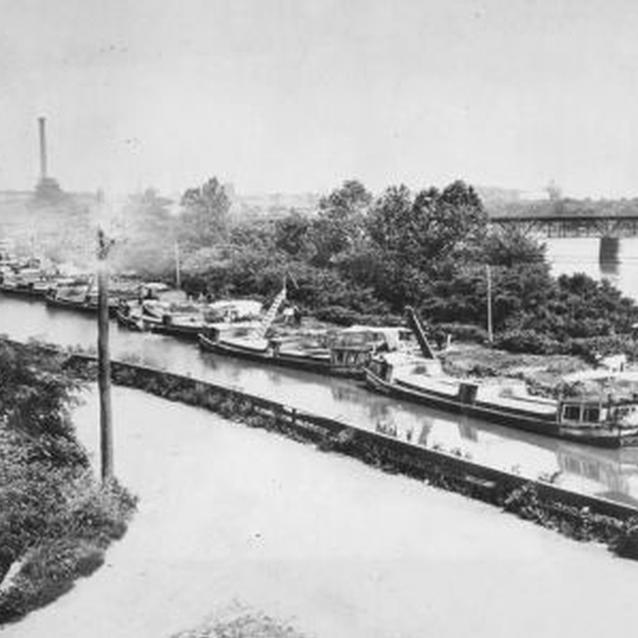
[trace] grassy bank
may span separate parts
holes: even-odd
[[[0,341],[0,456],[3,460],[0,471],[0,624],[17,620],[33,609],[46,605],[70,589],[77,578],[90,574],[103,563],[105,550],[112,541],[122,536],[135,505],[135,499],[116,483],[103,488],[95,478],[85,451],[77,441],[67,411],[81,385],[79,378],[64,368],[64,357],[43,352],[38,345],[21,346]]]

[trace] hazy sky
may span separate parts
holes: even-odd
[[[47,115],[49,126],[50,171],[66,189],[132,189],[152,184],[166,191],[181,190],[214,174],[243,192],[324,190],[355,176],[375,190],[399,181],[415,187],[443,183],[459,176],[473,183],[539,190],[553,177],[569,195],[638,195],[638,3],[634,0],[383,0],[0,0],[0,189],[32,187],[38,175],[36,116]]]

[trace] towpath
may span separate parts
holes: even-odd
[[[114,399],[116,430],[116,469],[123,482],[140,496],[140,507],[127,535],[108,551],[106,565],[57,602],[1,632],[8,638],[162,638],[196,625],[208,615],[227,615],[239,606],[262,611],[309,635],[336,638],[438,637],[583,637],[607,635],[637,626],[638,564],[613,557],[603,547],[575,542],[486,506],[400,476],[386,475],[352,459],[318,451],[273,434],[224,421],[213,414],[116,387]],[[81,436],[92,451],[96,445],[95,395],[74,414]]]

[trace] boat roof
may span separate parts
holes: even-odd
[[[401,333],[411,333],[412,331],[408,328],[404,326],[382,326],[360,325],[354,325],[347,328],[342,329],[341,332],[346,333],[357,333],[368,332],[377,334],[390,335],[390,334],[395,335]]]
[[[169,286],[162,282],[142,282],[141,285],[146,288],[156,292],[163,291],[169,291]]]
[[[206,305],[211,310],[223,310],[227,308],[235,309],[246,312],[249,311],[260,312],[264,306],[261,302],[253,300],[219,300]]]

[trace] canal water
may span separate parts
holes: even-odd
[[[301,372],[276,369],[201,352],[196,345],[157,335],[127,331],[112,323],[111,341],[114,358],[138,362],[234,387],[322,415],[367,428],[394,427],[399,438],[407,438],[424,447],[440,449],[491,466],[535,479],[553,476],[556,485],[638,506],[638,449],[602,450],[531,434],[394,400],[368,392],[360,383]],[[35,338],[63,346],[96,347],[96,319],[68,310],[48,308],[44,303],[0,295],[0,332],[20,341]]]

